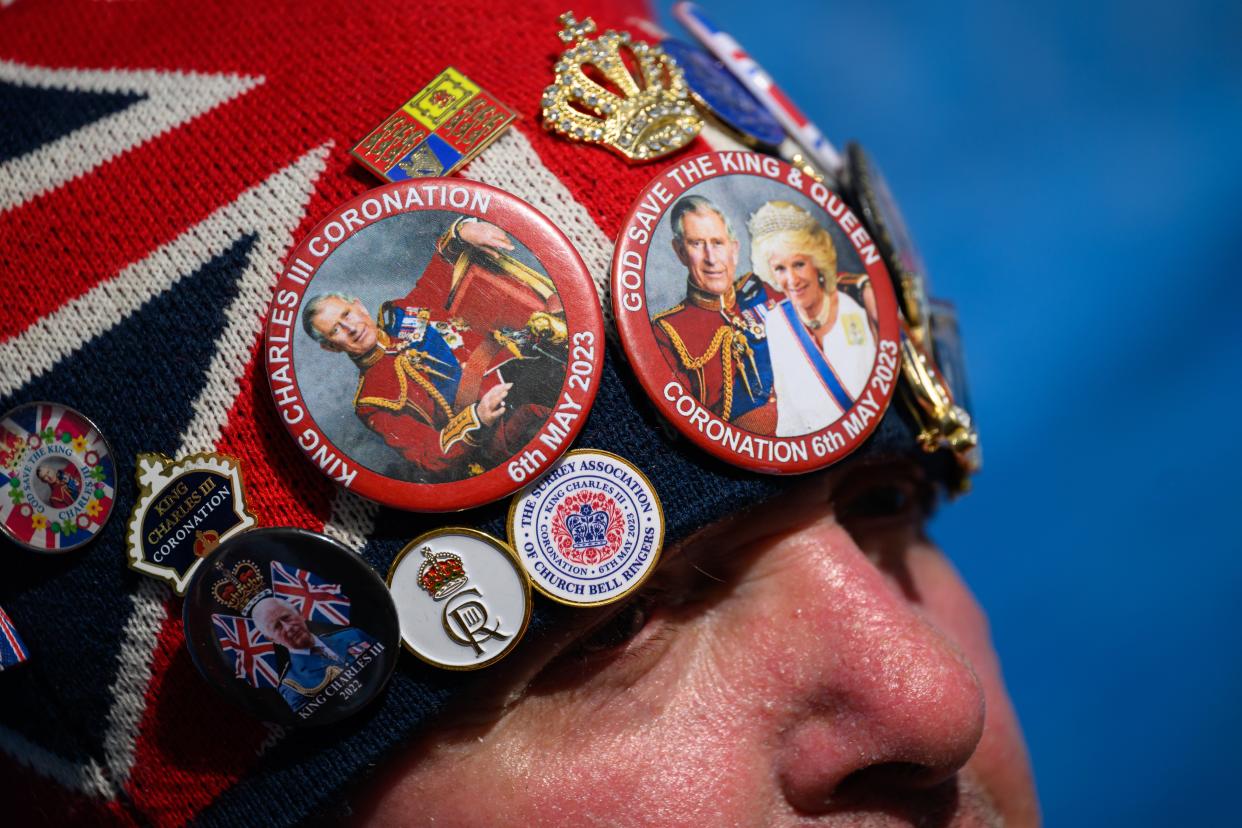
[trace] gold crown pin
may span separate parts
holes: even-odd
[[[555,66],[555,82],[546,89],[542,101],[542,117],[545,128],[573,140],[605,146],[632,163],[656,159],[685,147],[699,132],[703,124],[690,99],[681,68],[657,46],[633,40],[628,33],[609,31],[593,40],[586,37],[597,29],[591,17],[579,22],[570,11],[558,17],[563,29],[558,33],[561,40],[570,45]],[[622,50],[632,58],[633,71],[627,64]]]

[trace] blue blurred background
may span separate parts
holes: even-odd
[[[1233,422],[1242,408],[1242,341],[1232,319],[1242,308],[1242,208],[1242,3],[870,2],[705,0],[700,7],[741,42],[837,146],[858,138],[882,165],[927,261],[934,293],[958,304],[986,465],[971,495],[943,509],[932,527],[986,607],[1028,743],[1046,822],[1050,826],[1237,824],[1238,741],[1242,736],[1238,593],[1242,592],[1242,546],[1238,529],[1242,441]],[[671,18],[669,0],[659,0],[661,23],[688,40]]]

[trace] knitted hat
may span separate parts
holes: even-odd
[[[502,21],[481,3],[435,1],[333,4],[25,2],[0,6],[0,246],[7,252],[0,287],[0,410],[31,400],[56,400],[83,411],[108,435],[120,471],[115,514],[97,539],[81,550],[50,558],[0,543],[0,601],[30,650],[30,662],[0,675],[0,768],[7,814],[19,825],[34,820],[153,824],[295,822],[330,806],[350,783],[419,731],[463,687],[488,676],[445,672],[403,657],[387,689],[364,713],[326,729],[286,733],[258,722],[224,700],[197,674],[182,645],[181,602],[165,584],[126,569],[124,531],[136,494],[132,466],[138,452],[222,451],[242,461],[249,505],[261,526],[304,526],[339,538],[381,573],[410,537],[449,522],[503,535],[506,501],[446,517],[385,510],[335,486],[301,455],[278,420],[262,372],[261,321],[286,254],[330,207],[379,183],[349,157],[350,146],[446,65],[456,65],[520,114],[512,129],[461,173],[514,193],[551,218],[572,240],[599,286],[606,285],[614,240],[637,192],[670,161],[636,165],[545,132],[538,124],[539,100],[562,46],[556,34],[565,3],[536,0],[506,6]],[[788,481],[735,470],[667,436],[611,344],[595,407],[576,445],[614,451],[647,473],[665,503],[667,544],[782,491]],[[862,453],[909,453],[916,433],[903,407],[895,403]],[[629,16],[643,11],[625,0],[598,0],[574,9],[608,28],[636,30]],[[572,609],[540,600],[523,647],[532,647]],[[687,152],[710,151],[710,135],[698,138]]]

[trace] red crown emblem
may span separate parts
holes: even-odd
[[[220,542],[220,534],[214,530],[209,530],[205,531],[197,531],[194,543],[194,554],[198,557],[204,557],[212,551]]]
[[[425,546],[420,550],[425,559],[419,570],[418,579],[419,585],[437,601],[445,599],[463,586],[467,580],[461,558],[451,553],[434,553],[429,546]]]
[[[265,581],[256,564],[246,559],[236,564],[230,573],[218,560],[214,565],[225,577],[213,584],[212,593],[218,602],[239,612],[245,613],[262,597],[270,594]]]

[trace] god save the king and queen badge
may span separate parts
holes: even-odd
[[[860,446],[875,429],[893,396],[899,365],[899,324],[893,287],[877,246],[841,196],[825,184],[772,157],[750,152],[720,152],[692,157],[670,167],[641,193],[615,247],[612,277],[613,309],[622,343],[639,380],[658,409],[693,443],[734,465],[766,473],[802,473],[832,465]]]
[[[604,346],[599,300],[586,267],[564,234],[529,204],[501,190],[469,180],[432,178],[384,185],[337,206],[294,251],[277,286],[266,326],[266,368],[279,417],[308,458],[334,481],[366,497],[410,511],[444,511],[464,509],[504,497],[544,473],[573,442],[597,393]]]

